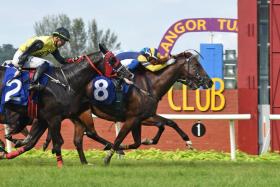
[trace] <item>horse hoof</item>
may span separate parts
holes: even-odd
[[[186,143],[187,149],[192,150],[194,150],[193,146],[191,141],[187,141]]]
[[[149,145],[153,144],[153,140],[151,139],[146,138],[142,140],[141,143],[141,144],[145,145]]]
[[[125,152],[123,150],[119,150],[115,152],[120,155],[125,155]]]
[[[107,155],[104,159],[104,164],[105,166],[109,166],[111,158],[112,157],[107,157]]]
[[[187,145],[187,149],[190,150],[194,150],[194,148],[190,145],[191,146]]]
[[[48,146],[49,145],[43,144],[42,149],[44,152],[45,152]]]

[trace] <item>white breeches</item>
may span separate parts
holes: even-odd
[[[53,67],[53,63],[45,59],[37,57],[31,56],[29,56],[27,60],[24,64],[23,67],[26,68],[36,68],[43,64],[45,62],[49,63],[51,67],[52,65]],[[18,67],[19,65],[18,66],[19,61],[19,57],[24,53],[19,50],[17,50],[13,58],[12,63],[14,66]]]

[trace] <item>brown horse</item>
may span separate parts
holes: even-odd
[[[126,104],[126,111],[124,116],[118,116],[119,112],[111,107],[105,106],[98,106],[92,105],[91,111],[99,117],[111,121],[120,121],[125,122],[115,142],[115,144],[105,159],[105,164],[108,164],[113,152],[119,149],[137,149],[141,144],[141,123],[147,124],[151,122],[154,123],[161,124],[159,132],[154,141],[156,143],[163,131],[161,126],[165,124],[169,125],[175,129],[179,133],[185,134],[178,126],[176,123],[171,120],[158,116],[155,113],[159,100],[167,91],[176,80],[180,80],[185,84],[190,76],[195,76],[197,81],[198,86],[202,86],[205,88],[210,88],[213,83],[196,58],[190,53],[184,53],[179,56],[174,64],[157,73],[152,73],[142,69],[136,73],[136,84],[141,88],[151,93],[151,97],[140,92],[138,88],[134,88],[128,97]],[[82,123],[84,125],[75,125],[75,136],[74,141],[76,146],[77,146],[81,161],[85,159],[84,154],[80,152],[82,143],[82,139],[85,130],[90,128],[94,129],[92,121],[91,112],[87,111],[84,115],[81,120],[76,122]],[[120,144],[131,129],[135,143],[131,145],[124,145],[120,146]],[[92,97],[91,84],[89,84],[87,93],[88,97]],[[189,139],[187,135],[182,135],[184,140],[188,141]],[[143,107],[142,103],[146,103]]]
[[[111,148],[111,144],[109,144],[100,137],[98,135],[94,127],[94,124],[92,118],[92,110],[88,110],[80,115],[79,119],[71,119],[74,124],[75,124],[74,143],[78,152],[80,159],[81,163],[83,164],[87,163],[83,150],[82,141],[83,143],[83,136],[86,135],[104,145],[106,145],[105,150]],[[166,125],[173,128],[186,143],[187,148],[192,148],[192,144],[188,136],[173,120],[167,119],[158,115],[155,115],[143,121],[141,125],[150,126],[154,126],[158,127],[158,131],[156,135],[155,135],[153,139],[148,139],[146,138],[140,142],[145,145],[157,144],[165,128],[164,126]],[[179,80],[181,83],[188,85],[188,87],[192,89],[196,89],[202,86],[207,87],[207,80],[205,83],[204,80],[210,78],[206,75],[201,75],[198,73],[194,76],[188,75],[187,79]],[[43,146],[43,150],[45,150],[50,142],[51,137],[49,132],[47,138]],[[187,59],[193,61],[197,59],[190,53],[185,53]],[[200,77],[204,76],[204,78]]]
[[[148,117],[155,116],[155,111],[159,100],[176,80],[182,79],[185,80],[187,76],[192,75],[198,76],[201,81],[205,83],[204,86],[207,87],[212,85],[212,82],[198,62],[196,63],[193,62],[195,58],[191,58],[193,57],[187,53],[185,57],[178,57],[177,62],[158,73],[154,74],[149,72],[143,71],[138,72],[136,78],[136,84],[145,89],[153,95],[151,96],[143,95],[143,93],[139,92],[139,89],[134,88],[130,94],[126,109],[127,109],[125,117],[120,121],[126,121],[122,129],[115,142],[113,149],[117,150],[119,145],[118,144],[120,137],[123,139],[124,138],[123,133],[127,134],[131,128],[135,140],[135,144],[127,146],[121,147],[121,149],[128,148],[137,148],[141,143],[141,133],[138,128],[140,122]],[[116,116],[116,111],[107,111],[106,115],[106,108],[101,106],[99,107],[93,107],[92,109],[97,115],[102,116],[103,114],[103,118],[108,119],[114,121],[120,119],[120,116]],[[148,110],[143,107],[140,100],[144,100],[151,104]],[[155,88],[155,83],[159,82],[158,87],[159,89]],[[109,156],[112,155],[113,151],[112,150],[109,152]],[[106,157],[105,161],[109,159],[110,161],[110,157]],[[132,98],[137,99],[134,102]],[[107,115],[112,113],[112,116]],[[136,137],[138,133],[140,136]],[[140,117],[136,117],[139,115],[140,113]],[[132,101],[134,104],[131,105]],[[90,95],[92,93],[87,93]],[[133,110],[128,110],[131,108]],[[133,124],[134,128],[132,130]],[[134,123],[137,122],[137,124]],[[36,132],[36,130],[33,131]]]
[[[144,94],[137,89],[132,89],[127,99],[126,111],[124,116],[117,116],[117,111],[109,107],[101,106],[92,106],[93,113],[102,118],[111,121],[120,121],[124,122],[124,123],[119,133],[114,142],[113,148],[109,151],[104,159],[105,165],[109,164],[114,152],[120,149],[134,149],[138,148],[141,144],[141,123],[145,120],[156,115],[156,111],[159,101],[163,96],[177,80],[186,80],[188,76],[197,76],[203,84],[204,88],[212,88],[213,83],[198,61],[192,53],[188,52],[178,56],[174,64],[168,66],[164,69],[158,72],[154,73],[145,70],[136,72],[135,75],[135,83],[141,88],[145,90],[151,94],[149,95]],[[131,130],[134,140],[134,144],[128,145],[121,145],[122,142],[127,135]],[[88,91],[86,95],[91,96],[92,92]],[[89,88],[89,90],[93,90]]]

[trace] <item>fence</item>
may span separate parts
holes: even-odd
[[[160,114],[161,116],[169,119],[186,120],[229,120],[229,126],[230,140],[231,160],[235,160],[236,158],[236,151],[235,132],[235,128],[234,121],[237,120],[246,120],[251,119],[251,114],[206,114],[202,115],[198,114],[189,115],[179,114]],[[117,135],[121,127],[119,122],[117,122],[115,127],[116,129],[116,135]],[[10,152],[11,150],[11,144],[7,139],[7,151]],[[7,133],[7,129],[5,124],[5,133]],[[280,115],[278,115],[279,117],[280,120]],[[93,117],[97,117],[95,116],[93,115]]]
[[[251,114],[206,114],[202,115],[198,114],[189,115],[179,114],[160,114],[160,116],[170,119],[185,120],[229,120],[229,126],[230,140],[231,160],[235,160],[236,158],[236,150],[235,133],[235,129],[234,120],[246,120],[251,119]],[[116,127],[117,132],[120,130]],[[120,129],[119,123],[118,126]]]

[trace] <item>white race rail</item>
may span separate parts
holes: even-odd
[[[269,117],[270,120],[280,120],[280,114],[270,114]]]
[[[204,115],[198,114],[174,114],[158,114],[161,116],[169,119],[186,120],[229,120],[230,130],[230,144],[231,156],[231,160],[235,160],[236,158],[236,148],[235,135],[235,131],[234,120],[247,120],[251,119],[251,114],[202,114]]]
[[[230,144],[231,156],[231,160],[235,160],[236,158],[236,148],[235,135],[235,131],[234,120],[246,120],[251,119],[251,114],[202,114],[204,115],[196,114],[192,114],[188,115],[184,114],[160,114],[160,116],[170,119],[185,120],[229,120],[230,130]],[[280,119],[280,115],[270,115],[270,119]],[[118,133],[121,124],[117,123],[118,127],[116,125],[116,133]],[[10,142],[8,143],[7,141],[8,145],[8,152],[10,151],[11,147]],[[94,114],[93,117],[96,117]]]
[[[236,150],[235,135],[235,131],[234,120],[246,120],[251,119],[251,114],[206,114],[202,115],[198,114],[189,115],[177,114],[160,114],[161,116],[169,119],[188,120],[229,120],[230,132],[230,144],[231,156],[231,160],[235,160],[236,158]]]

